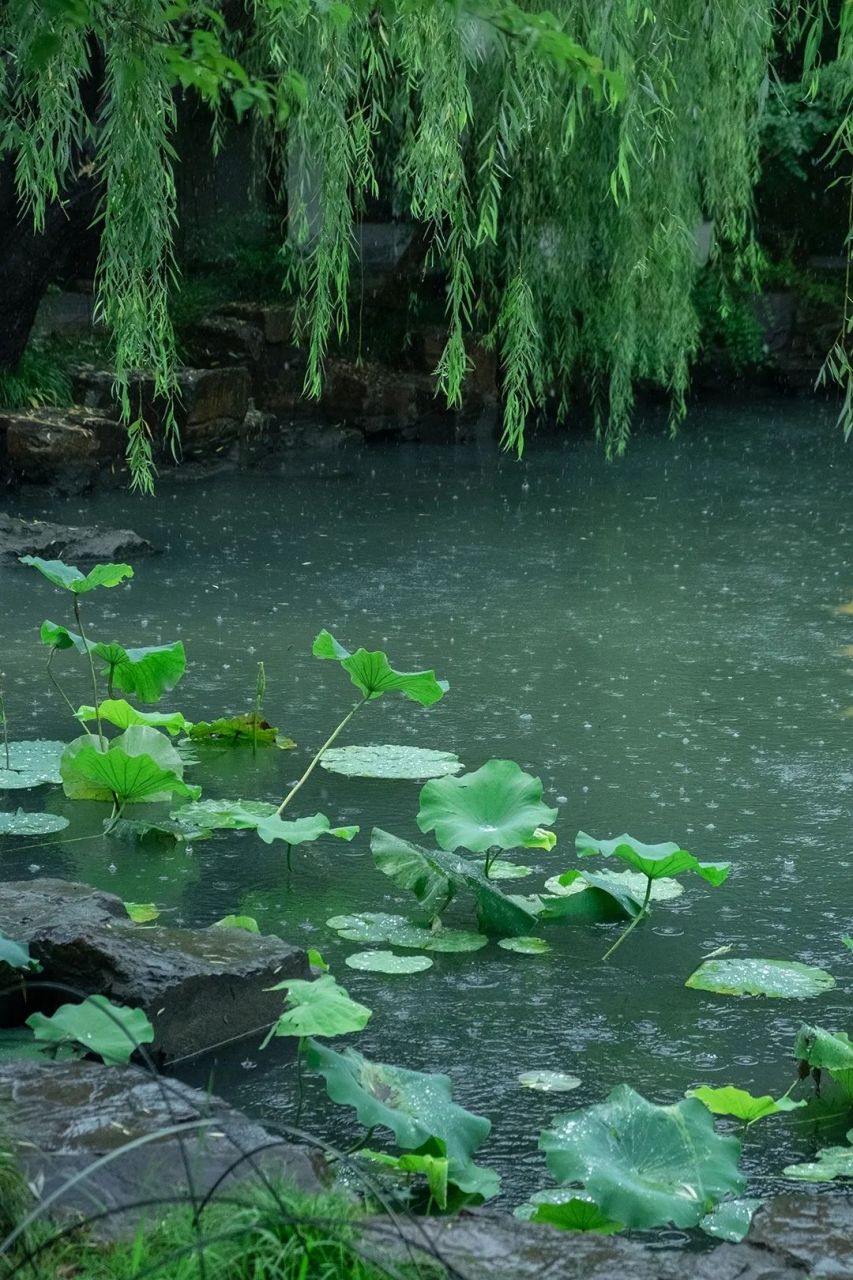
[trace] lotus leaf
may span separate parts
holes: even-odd
[[[541,914],[542,920],[573,920],[577,922],[610,922],[623,919],[634,919],[641,913],[643,899],[636,896],[632,885],[624,883],[613,876],[582,871],[570,870],[559,877],[562,887],[562,893],[543,900],[544,905]],[[579,886],[575,891],[574,884]]]
[[[14,969],[25,970],[38,968],[38,962],[30,958],[28,945],[9,939],[0,931],[0,964],[5,964]]]
[[[621,1230],[622,1226],[603,1214],[591,1197],[570,1188],[557,1188],[531,1194],[528,1201],[514,1209],[514,1216],[527,1220],[547,1223],[564,1230],[591,1231],[609,1234]]]
[[[672,877],[691,870],[715,887],[723,883],[729,874],[731,863],[700,862],[690,853],[671,842],[648,846],[626,834],[611,840],[599,841],[583,832],[579,832],[576,838],[576,848],[579,856],[587,857],[599,854],[606,857],[615,856],[650,880]]]
[[[553,1129],[542,1132],[539,1146],[546,1151],[549,1170],[560,1183],[581,1183],[606,1215],[628,1227],[653,1227],[670,1223],[683,1228],[695,1226],[724,1196],[741,1192],[746,1184],[737,1167],[741,1147],[737,1139],[716,1134],[712,1114],[696,1099],[687,1099],[670,1106],[655,1106],[624,1084],[613,1091],[606,1102],[557,1117]]]
[[[133,726],[107,744],[106,750],[101,750],[90,734],[74,740],[64,750],[60,765],[65,794],[71,799],[116,800],[120,807],[129,803],[169,801],[173,795],[183,795],[197,800],[201,787],[187,785],[182,778],[184,764],[177,752],[164,735],[147,726]]]
[[[97,564],[86,576],[76,567],[67,565],[60,560],[47,561],[39,557],[25,556],[19,558],[21,563],[35,567],[46,578],[54,585],[70,591],[77,595],[86,593],[98,587],[112,588],[133,575],[133,568],[126,564]]]
[[[478,950],[487,944],[488,938],[482,934],[447,928],[429,929],[414,925],[402,917],[385,913],[361,913],[356,915],[343,915],[329,918],[326,923],[346,940],[369,943],[387,943],[398,946],[437,952],[462,952]]]
[[[387,950],[373,950],[354,953],[346,958],[345,963],[353,969],[390,974],[408,974],[424,971],[432,967],[433,962],[428,956],[401,956]]]
[[[647,884],[647,877],[641,873],[628,871],[618,872],[603,869],[593,875],[584,870],[571,870],[558,876],[553,876],[545,881],[545,890],[549,895],[566,896],[582,892],[591,885],[619,894],[632,896],[638,904],[642,904]],[[650,898],[651,902],[672,900],[684,894],[684,886],[676,879],[658,878],[653,881]],[[495,874],[493,866],[491,874]]]
[[[106,820],[104,824],[106,831],[110,838],[129,843],[136,843],[151,838],[166,838],[181,843],[187,843],[211,837],[211,829],[202,828],[175,818],[167,818],[131,819],[123,818],[116,821]]]
[[[368,700],[374,700],[391,691],[397,691],[424,706],[429,706],[441,699],[449,687],[446,681],[437,680],[433,671],[406,673],[394,670],[389,664],[386,654],[380,651],[370,652],[360,648],[352,654],[336,641],[327,630],[322,630],[315,639],[312,652],[316,658],[337,660],[350,676],[352,682]]]
[[[806,1101],[796,1101],[785,1095],[775,1101],[770,1095],[756,1096],[734,1086],[718,1087],[701,1086],[697,1088],[689,1090],[687,1096],[697,1098],[706,1105],[711,1112],[718,1115],[729,1115],[750,1125],[761,1118],[783,1112],[788,1112],[806,1106]]]
[[[268,802],[252,800],[223,800],[206,799],[182,806],[172,811],[170,817],[174,821],[186,824],[194,824],[206,830],[231,829],[256,829],[261,819],[273,817],[277,811],[277,805]]]
[[[324,972],[328,972],[330,967],[323,957],[319,950],[309,947],[306,951],[309,964],[312,968],[316,968]]]
[[[493,880],[512,880],[525,878],[533,873],[533,868],[528,866],[513,863],[499,859],[496,859],[490,863],[489,872],[489,878]]]
[[[0,836],[7,835],[27,835],[48,834],[60,831],[69,826],[69,820],[59,815],[41,812],[27,812],[20,808],[14,812],[0,812]]]
[[[447,1209],[448,1189],[449,1161],[446,1156],[412,1153],[395,1156],[363,1148],[359,1153],[359,1157],[405,1175],[420,1174],[426,1178],[431,1197],[440,1209]]]
[[[116,642],[87,642],[79,635],[61,625],[46,621],[41,626],[41,640],[43,644],[59,649],[74,647],[80,654],[89,651],[106,665],[106,676],[110,690],[116,689],[133,695],[145,702],[157,702],[164,692],[172,690],[186,671],[186,656],[182,641],[159,646],[131,648],[127,649]]]
[[[322,812],[291,821],[283,820],[275,814],[258,822],[256,829],[259,836],[265,843],[270,844],[276,840],[281,840],[290,845],[297,845],[308,842],[313,842],[323,835],[329,835],[350,842],[360,830],[359,825],[331,827],[328,818]]]
[[[426,779],[458,772],[463,766],[455,754],[411,746],[386,744],[382,745],[347,746],[340,748],[329,748],[322,757],[320,763],[325,770],[347,776],[394,779]]]
[[[796,962],[760,959],[716,959],[705,961],[688,979],[685,984],[689,988],[729,995],[800,999],[819,995],[835,986],[835,979],[824,970]]]
[[[99,704],[98,710],[101,721],[110,723],[123,730],[134,725],[144,725],[161,729],[173,736],[179,733],[191,730],[193,726],[180,712],[164,713],[148,712],[140,712],[123,699],[106,699]],[[96,708],[85,705],[78,708],[75,716],[82,722],[90,722],[97,719]]]
[[[372,832],[371,847],[377,867],[400,887],[412,890],[420,903],[430,914],[441,912],[458,889],[466,888],[473,893],[477,903],[478,923],[481,932],[509,936],[530,936],[537,921],[537,915],[530,905],[511,895],[505,895],[485,876],[480,868],[464,857],[440,850],[428,851],[376,828]]]
[[[423,832],[434,831],[439,845],[450,853],[461,847],[475,853],[485,853],[492,848],[549,847],[550,833],[543,831],[544,825],[554,821],[558,811],[542,804],[542,781],[526,773],[512,760],[490,760],[479,769],[458,778],[446,777],[428,782],[421,790],[417,824]]]
[[[761,1199],[741,1198],[722,1202],[714,1211],[704,1217],[699,1224],[702,1230],[708,1234],[726,1241],[736,1243],[744,1239],[749,1229],[754,1213],[764,1203]]]
[[[26,1021],[33,1031],[37,1040],[46,1046],[59,1047],[70,1044],[84,1052],[99,1055],[107,1065],[126,1064],[134,1050],[141,1044],[152,1043],[155,1030],[142,1010],[119,1007],[100,995],[92,995],[80,1004],[64,1004],[50,1017],[35,1012]]]
[[[268,990],[286,990],[287,1007],[267,1036],[261,1047],[265,1047],[273,1036],[335,1036],[363,1030],[371,1016],[371,1010],[352,999],[330,974],[324,974],[313,980],[289,979],[276,985]]]
[[[136,923],[147,923],[152,922],[159,918],[160,912],[154,903],[142,903],[124,902],[125,909],[130,919]]]
[[[214,927],[223,927],[241,929],[248,932],[259,934],[260,929],[255,918],[247,915],[230,914],[214,922]]]
[[[518,936],[499,940],[497,945],[506,950],[523,954],[543,954],[551,951],[552,947],[548,942],[541,938],[533,936]]]
[[[220,718],[211,722],[201,721],[189,726],[189,736],[195,741],[211,740],[248,743],[254,745],[275,746],[283,750],[295,749],[296,743],[271,725],[256,712],[250,712],[226,718]]]
[[[827,1182],[839,1178],[853,1178],[853,1145],[847,1147],[833,1146],[821,1150],[816,1161],[796,1164],[787,1166],[783,1171],[785,1177],[804,1181]],[[853,1129],[846,1134],[847,1142],[853,1144]]]
[[[853,951],[853,937],[844,934],[841,938],[842,943],[847,947]]]
[[[828,1070],[834,1080],[849,1098],[853,1098],[853,1042],[845,1032],[832,1033],[814,1026],[805,1024],[799,1029],[794,1048],[794,1055],[798,1060],[817,1070]]]
[[[306,1060],[310,1069],[324,1075],[329,1096],[334,1102],[354,1107],[361,1124],[368,1128],[382,1126],[391,1130],[398,1146],[406,1150],[421,1148],[432,1139],[440,1139],[450,1159],[466,1163],[489,1136],[491,1122],[484,1117],[472,1114],[452,1101],[451,1082],[446,1075],[422,1073],[371,1061],[350,1047],[338,1053],[311,1040]]]
[[[518,1082],[524,1087],[544,1092],[567,1092],[573,1090],[581,1085],[581,1079],[571,1074],[545,1070],[534,1070],[522,1073],[518,1077]]]
[[[0,790],[28,789],[49,783],[58,783],[62,781],[59,769],[60,759],[65,748],[65,743],[51,740],[30,740],[9,743],[10,769],[5,768],[5,751],[0,752],[4,767],[0,767]]]

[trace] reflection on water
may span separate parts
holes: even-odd
[[[103,817],[100,806],[68,803],[57,791],[16,794],[73,820],[54,844],[36,849],[4,842],[4,875],[59,874],[162,906],[164,921],[204,924],[237,911],[257,916],[263,929],[320,947],[354,996],[376,1010],[358,1048],[399,1065],[451,1074],[459,1101],[492,1117],[495,1133],[481,1157],[502,1171],[513,1201],[547,1180],[534,1136],[556,1111],[595,1101],[624,1080],[661,1102],[702,1081],[780,1094],[792,1080],[791,1045],[802,1018],[853,1030],[853,956],[838,940],[853,924],[851,880],[849,675],[838,648],[852,639],[850,618],[833,610],[853,594],[850,506],[845,499],[853,458],[834,433],[831,412],[785,403],[698,410],[679,441],[641,434],[624,460],[608,466],[590,441],[532,444],[521,466],[486,447],[380,446],[352,456],[288,459],[282,470],[165,487],[155,504],[123,494],[48,503],[43,494],[11,504],[19,514],[133,526],[163,549],[162,557],[140,562],[131,585],[85,600],[91,635],[136,645],[185,640],[191,666],[184,683],[162,705],[194,719],[250,709],[258,659],[267,665],[266,715],[300,743],[298,752],[209,750],[190,774],[209,796],[278,798],[354,699],[345,674],[308,656],[313,635],[324,625],[346,644],[385,648],[402,670],[431,665],[451,682],[450,696],[429,711],[389,698],[362,710],[343,741],[409,743],[457,752],[470,769],[497,755],[542,775],[548,803],[561,805],[555,852],[524,851],[535,874],[516,885],[524,893],[573,864],[574,831],[679,840],[704,860],[732,859],[730,882],[716,891],[693,881],[602,966],[613,928],[551,928],[549,956],[513,955],[493,946],[475,955],[436,955],[428,973],[393,977],[348,971],[342,958],[354,949],[325,927],[327,917],[356,910],[406,910],[407,899],[374,869],[367,845],[372,824],[416,840],[417,783],[349,780],[318,770],[293,808],[364,828],[351,846],[330,840],[298,847],[288,876],[282,849],[237,831],[163,853],[87,838]],[[58,592],[23,569],[1,569],[2,642],[13,736],[72,735],[42,676],[36,627],[46,617],[65,621]],[[729,943],[733,954],[795,959],[831,969],[839,987],[813,1003],[740,1001],[685,990],[683,983],[705,953]],[[264,1119],[288,1121],[294,1108],[290,1069],[284,1057],[245,1045],[217,1066],[216,1088]],[[810,1124],[781,1116],[751,1130],[748,1163],[759,1194],[780,1186],[779,1170],[815,1146]],[[568,1102],[518,1087],[519,1071],[568,1070],[584,1081]],[[343,1141],[318,1084],[310,1086],[308,1117]],[[89,701],[83,668],[60,654],[73,699]],[[460,906],[447,923],[471,923]]]

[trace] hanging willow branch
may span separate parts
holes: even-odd
[[[713,253],[732,253],[738,273],[754,272],[752,196],[759,169],[759,126],[772,59],[780,47],[805,46],[805,93],[829,41],[838,46],[837,106],[843,118],[831,155],[853,196],[853,0],[552,0],[547,11],[535,0],[242,0],[7,0],[0,13],[0,154],[14,155],[19,202],[39,226],[48,204],[62,198],[76,156],[89,144],[101,190],[101,253],[97,279],[98,312],[114,336],[117,394],[128,429],[133,484],[151,490],[153,466],[148,427],[135,419],[133,383],[140,370],[153,371],[157,391],[171,404],[175,393],[175,348],[168,308],[176,209],[172,171],[177,92],[195,91],[212,110],[217,127],[225,112],[251,118],[276,173],[288,173],[288,240],[283,281],[298,297],[297,319],[308,348],[306,394],[319,396],[329,341],[346,335],[354,225],[367,198],[382,189],[428,235],[430,261],[446,279],[447,341],[435,371],[438,390],[458,405],[469,364],[466,341],[475,326],[500,355],[504,393],[504,443],[521,453],[527,420],[553,395],[563,417],[579,380],[592,388],[599,434],[609,455],[621,454],[628,440],[636,384],[645,379],[670,390],[673,430],[682,416],[699,329],[692,299],[698,265],[695,233],[702,222],[713,224]],[[841,420],[847,434],[853,425],[853,303],[850,270],[839,335],[820,376],[845,388]],[[101,114],[93,121],[83,110],[79,91],[95,47],[105,66]]]

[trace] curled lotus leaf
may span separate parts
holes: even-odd
[[[622,1225],[603,1214],[592,1198],[576,1190],[568,1188],[555,1188],[532,1194],[528,1201],[514,1209],[514,1216],[522,1219],[543,1222],[562,1230],[592,1232],[609,1234],[622,1230]]]
[[[275,814],[259,821],[256,826],[257,834],[267,845],[279,839],[292,846],[315,841],[325,834],[349,842],[361,831],[358,825],[332,827],[326,815],[318,813],[294,820],[283,820]]]
[[[228,717],[221,717],[211,722],[201,721],[189,726],[188,731],[191,740],[199,742],[223,742],[235,744],[239,743],[252,745],[273,746],[283,750],[295,749],[296,743],[267,722],[262,716],[253,711]]]
[[[101,995],[92,995],[79,1004],[64,1004],[50,1018],[41,1013],[34,1013],[26,1021],[38,1041],[53,1050],[69,1044],[83,1052],[97,1054],[107,1064],[126,1064],[136,1048],[154,1040],[154,1028],[142,1010],[122,1007],[114,1004]]]
[[[687,979],[685,986],[695,989],[733,996],[765,996],[771,998],[801,999],[821,995],[835,986],[835,979],[825,970],[796,962],[771,959],[708,959]]]
[[[742,1193],[746,1182],[737,1167],[742,1145],[735,1138],[716,1134],[712,1114],[699,1100],[690,1098],[666,1107],[652,1104],[625,1084],[612,1091],[606,1102],[558,1116],[552,1128],[541,1133],[540,1146],[547,1154],[548,1171],[561,1183],[580,1183],[607,1216],[629,1227],[644,1228],[671,1224],[682,1228],[693,1227],[726,1196]]]
[[[180,712],[165,713],[151,712],[142,712],[133,707],[125,699],[106,699],[99,704],[100,719],[123,730],[135,725],[143,725],[161,729],[173,736],[179,733],[187,733],[193,726]],[[94,722],[97,718],[95,706],[82,705],[77,709],[76,718],[82,722]]]
[[[543,804],[541,780],[523,771],[513,760],[490,760],[478,770],[456,777],[450,776],[430,781],[421,790],[417,824],[423,832],[433,831],[441,848],[451,853],[461,847],[473,853],[484,853],[493,848],[510,849],[520,847],[553,847],[545,827],[555,820],[558,811]]]
[[[65,794],[72,799],[115,801],[121,806],[129,803],[170,801],[175,794],[197,799],[200,794],[200,787],[187,785],[183,780],[183,761],[165,735],[150,727],[133,726],[107,744],[103,751],[95,737],[86,735],[71,742],[63,753],[60,766]]]
[[[181,640],[158,646],[127,648],[116,642],[85,641],[80,635],[59,624],[46,621],[42,624],[40,635],[43,644],[61,650],[71,648],[82,654],[89,652],[105,664],[104,675],[111,691],[117,690],[134,695],[143,702],[157,702],[164,692],[172,690],[184,674],[186,667],[186,654]]]
[[[60,560],[49,561],[33,556],[19,557],[21,563],[35,568],[49,581],[54,585],[72,592],[77,595],[84,594],[98,587],[110,588],[133,576],[132,566],[125,564],[98,564],[86,575],[79,568],[65,564]]]
[[[340,986],[331,974],[325,973],[313,980],[289,979],[268,989],[273,991],[285,990],[287,1007],[268,1034],[261,1047],[265,1047],[272,1037],[295,1036],[301,1038],[312,1036],[330,1037],[360,1031],[367,1025],[373,1011],[352,999],[344,988]]]
[[[731,868],[731,863],[701,862],[690,853],[671,842],[648,846],[626,833],[612,840],[598,840],[580,831],[576,837],[576,848],[579,856],[584,857],[599,855],[606,857],[615,856],[634,870],[651,880],[673,877],[688,871],[696,874],[716,888],[725,881]]]
[[[397,691],[423,706],[430,706],[442,698],[449,687],[446,681],[437,680],[433,671],[423,671],[411,673],[397,671],[391,667],[385,653],[381,651],[368,652],[363,647],[351,653],[324,629],[316,637],[313,646],[313,655],[318,658],[338,661],[367,700],[374,700],[389,692]]]
[[[387,744],[381,745],[370,744],[362,746],[354,745],[326,750],[319,763],[326,770],[346,776],[410,780],[426,779],[456,773],[464,767],[455,754],[441,751],[411,746]]]
[[[730,1116],[749,1124],[768,1116],[801,1108],[807,1105],[805,1100],[796,1101],[785,1095],[775,1101],[770,1095],[756,1096],[734,1086],[715,1087],[701,1086],[694,1089],[689,1090],[687,1096],[698,1098],[713,1114]]]
[[[647,882],[644,874],[630,871],[616,872],[604,869],[592,875],[585,870],[581,871],[574,870],[546,879],[544,888],[549,895],[566,896],[582,892],[592,884],[604,889],[610,888],[618,894],[630,894],[640,906],[644,898]],[[673,878],[658,878],[653,881],[650,901],[668,901],[684,894],[684,886]]]
[[[836,1083],[848,1098],[853,1099],[853,1043],[847,1033],[841,1032],[834,1033],[805,1023],[799,1030],[794,1047],[794,1058],[814,1069],[828,1071]]]

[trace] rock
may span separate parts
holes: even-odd
[[[183,437],[185,427],[193,427],[220,419],[231,419],[239,426],[247,412],[250,383],[248,370],[241,366],[200,369],[182,367],[178,372],[178,396],[175,406],[176,423]],[[113,373],[108,370],[99,370],[89,365],[80,367],[74,381],[74,397],[83,405],[117,421],[120,408],[113,397]],[[134,381],[132,397],[132,413],[143,416],[153,432],[155,449],[161,455],[168,452],[163,429],[165,405],[154,394],[154,381],[152,375],[146,374]]]
[[[39,981],[60,982],[84,994],[103,994],[121,1004],[143,1009],[156,1029],[152,1052],[164,1061],[200,1054],[224,1041],[262,1033],[283,1009],[282,994],[267,989],[286,978],[310,978],[306,952],[277,938],[228,928],[186,929],[156,926],[140,929],[132,924],[118,898],[54,879],[7,883],[0,892],[0,917],[4,934],[30,946],[30,955],[43,965]]]
[[[763,1280],[848,1280],[853,1273],[853,1202],[847,1197],[804,1195],[800,1197],[782,1197],[758,1215],[768,1223],[767,1239],[754,1227],[748,1241],[738,1245],[722,1244],[703,1252],[654,1248],[621,1236],[563,1232],[547,1226],[477,1211],[449,1219],[423,1219],[416,1222],[373,1220],[367,1243],[372,1256],[403,1261],[411,1250],[437,1254],[456,1273],[470,1280]]]
[[[321,1189],[322,1161],[308,1148],[284,1142],[214,1096],[174,1081],[157,1078],[137,1067],[105,1067],[95,1063],[16,1060],[0,1062],[0,1110],[3,1116],[3,1133],[28,1183],[43,1200],[58,1190],[51,1214],[75,1219],[114,1210],[91,1225],[96,1238],[133,1237],[143,1216],[161,1216],[165,1207],[135,1208],[145,1197],[173,1199],[204,1195],[223,1175],[226,1194],[233,1194],[235,1179],[252,1179],[262,1169],[268,1177],[285,1178],[307,1192]],[[74,1176],[88,1170],[88,1176],[72,1186],[66,1185]],[[259,1152],[240,1163],[228,1174],[243,1153]],[[114,1156],[108,1163],[93,1168],[103,1156]],[[129,1150],[127,1145],[145,1138],[152,1139]],[[161,1134],[178,1124],[184,1131]]]
[[[184,346],[190,359],[202,366],[243,364],[250,367],[260,361],[263,355],[264,337],[262,330],[245,320],[232,316],[215,315],[203,319],[192,325],[184,340]]]
[[[115,421],[101,413],[77,406],[65,408],[44,408],[4,414],[2,418],[7,465],[11,476],[18,481],[55,484],[70,492],[81,492],[91,485],[105,467],[122,471],[127,436]]]
[[[251,302],[234,302],[221,308],[221,315],[240,320],[251,325],[261,333],[264,341],[269,344],[295,346],[293,318],[294,307],[286,304],[263,304]]]
[[[154,553],[151,543],[131,530],[118,530],[71,526],[21,519],[0,513],[0,561],[16,561],[21,555],[36,555],[46,559],[62,559],[72,563],[91,561],[96,562],[114,562]]]

